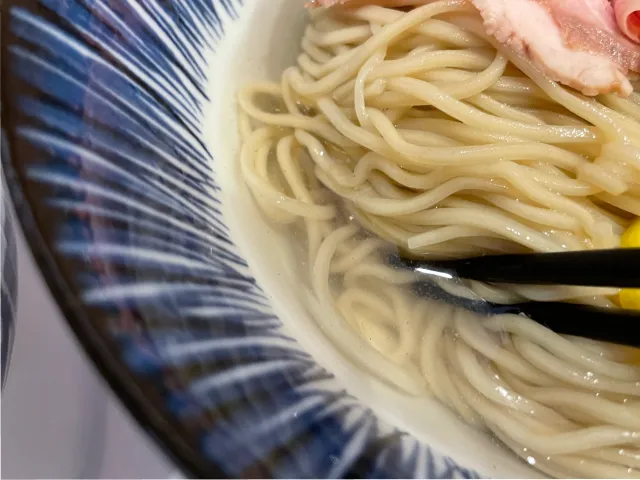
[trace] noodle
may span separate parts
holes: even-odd
[[[242,176],[267,217],[305,238],[305,292],[310,312],[336,346],[363,368],[410,395],[433,395],[472,425],[492,433],[514,452],[552,476],[640,478],[640,366],[624,362],[629,356],[616,347],[556,334],[523,316],[503,315],[490,318],[412,293],[415,275],[386,265],[385,258],[394,247],[418,256],[453,258],[491,253],[542,252],[618,247],[621,235],[640,212],[640,98],[636,93],[626,100],[611,94],[589,99],[548,79],[526,60],[500,48],[483,30],[480,19],[464,0],[440,0],[407,11],[370,6],[349,10],[312,10],[297,65],[286,70],[279,83],[255,83],[239,91]],[[618,290],[570,287],[496,286],[445,278],[434,280],[448,295],[499,302],[568,300],[611,307]]]

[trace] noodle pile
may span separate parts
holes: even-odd
[[[396,270],[385,262],[391,246],[419,257],[450,258],[492,253],[541,252],[618,247],[621,234],[640,213],[640,95],[624,99],[611,94],[589,99],[550,81],[524,59],[496,47],[484,33],[480,18],[464,0],[443,0],[405,11],[372,6],[351,10],[312,10],[297,65],[284,71],[280,83],[257,83],[240,90],[241,173],[260,206],[272,222],[282,224],[304,242],[303,265],[309,309],[332,341],[358,364],[411,395],[434,395],[475,427],[489,431],[520,456],[547,474],[559,477],[640,478],[640,367],[629,350],[556,334],[524,317],[512,315],[482,318],[469,311],[412,294],[413,273]],[[526,299],[571,301],[613,307],[617,290],[568,287],[498,286],[441,279],[438,285],[454,294],[508,304]]]

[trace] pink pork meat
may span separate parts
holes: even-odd
[[[487,33],[519,54],[528,57],[540,70],[553,79],[591,96],[603,93],[616,93],[626,96],[633,91],[627,76],[631,72],[640,72],[640,45],[630,40],[624,33],[633,39],[621,26],[620,15],[626,15],[627,31],[640,34],[640,17],[634,16],[640,12],[640,0],[613,0],[613,4],[607,0],[470,0],[482,16]],[[328,7],[339,5],[358,6],[373,4],[388,7],[414,6],[428,3],[432,0],[314,0],[313,5]]]

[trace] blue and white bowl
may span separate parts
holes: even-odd
[[[45,278],[78,338],[124,403],[190,477],[456,477],[537,475],[484,435],[470,428],[434,400],[406,398],[351,364],[326,338],[304,311],[278,235],[263,221],[238,175],[234,93],[247,81],[276,77],[294,60],[305,19],[303,0],[5,0],[2,6],[2,122],[10,153],[2,158],[8,185],[21,223]]]

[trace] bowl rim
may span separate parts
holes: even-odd
[[[14,164],[15,128],[10,119],[11,104],[6,86],[10,71],[8,49],[10,33],[10,11],[14,6],[29,7],[28,3],[23,0],[7,0],[0,3],[0,120],[2,148],[8,155],[0,155],[0,161],[6,181],[9,207],[13,207],[13,217],[22,232],[29,250],[54,300],[75,337],[76,342],[84,352],[88,361],[96,367],[99,373],[142,429],[146,430],[167,457],[173,461],[181,472],[202,478],[228,478],[227,474],[213,461],[206,462],[181,439],[181,433],[174,428],[172,423],[164,420],[162,405],[145,395],[139,383],[145,379],[133,373],[121,359],[109,352],[100,334],[87,317],[87,312],[75,298],[71,288],[59,268],[52,252],[38,226],[32,206],[25,193],[23,183]]]
[[[86,317],[86,313],[73,298],[70,288],[56,265],[54,258],[39,230],[31,207],[21,187],[17,172],[10,160],[3,156],[1,163],[7,179],[9,198],[17,221],[32,255],[49,291],[75,337],[75,341],[84,350],[87,360],[95,366],[102,377],[130,413],[142,428],[150,431],[155,442],[160,445],[162,450],[179,465],[181,471],[190,471],[202,478],[210,477],[213,472],[216,478],[226,478],[226,474],[214,463],[207,463],[207,468],[197,456],[191,455],[190,449],[177,439],[179,434],[171,428],[171,423],[162,419],[162,409],[142,393],[139,384],[141,378],[134,375],[121,359],[109,353],[97,332]],[[6,111],[6,107],[2,112],[0,121],[7,126]],[[13,142],[8,138],[6,147],[10,154],[13,149]],[[1,97],[2,103],[6,105],[6,92],[3,88]],[[3,128],[8,137],[14,136],[12,130]],[[6,55],[2,55],[2,69],[4,73]]]
[[[171,428],[171,423],[162,420],[161,408],[143,394],[139,386],[141,378],[133,375],[122,360],[109,353],[99,335],[86,317],[86,313],[73,299],[73,294],[56,265],[53,256],[39,230],[30,205],[20,187],[16,172],[10,160],[2,159],[2,167],[8,180],[8,192],[18,225],[22,231],[27,244],[47,287],[66,322],[74,334],[76,343],[84,350],[87,360],[96,367],[101,376],[141,427],[151,433],[154,440],[161,448],[179,467],[182,472],[189,471],[202,478],[210,477],[213,469],[216,478],[227,478],[224,472],[214,463],[207,463],[207,468],[198,457],[190,454],[190,449],[177,439],[179,434]],[[12,142],[7,140],[7,149],[12,149]],[[0,121],[5,122],[5,114],[3,110]],[[4,104],[5,94],[3,89],[2,100]]]

